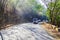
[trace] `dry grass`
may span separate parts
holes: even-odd
[[[55,40],[60,40],[60,32],[59,32],[54,29],[51,28],[55,25],[47,24],[49,23],[45,23],[41,25],[43,26],[43,27],[53,38],[54,36]]]
[[[14,24],[6,24],[8,25],[4,25],[0,27],[0,30],[8,28],[12,26]]]

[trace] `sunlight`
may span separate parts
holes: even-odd
[[[44,2],[41,1],[43,0],[38,0],[36,1],[42,5],[47,9],[46,3],[45,5]]]

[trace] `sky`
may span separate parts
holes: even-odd
[[[37,0],[37,2],[44,6],[46,8],[48,7],[44,4],[45,3],[41,1],[43,0]]]

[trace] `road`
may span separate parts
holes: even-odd
[[[0,31],[2,33],[3,39],[4,40],[53,40],[54,38],[49,35],[42,27],[42,26],[38,24],[28,23],[23,23],[25,24],[20,24],[12,26],[6,29]],[[0,35],[0,40],[1,40],[1,36]]]

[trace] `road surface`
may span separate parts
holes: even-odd
[[[6,29],[0,31],[2,34],[3,40],[53,40],[54,38],[49,35],[42,27],[42,26],[38,24],[28,23],[23,23],[25,24],[20,24],[12,26]],[[0,40],[1,40],[1,36],[0,35]]]

